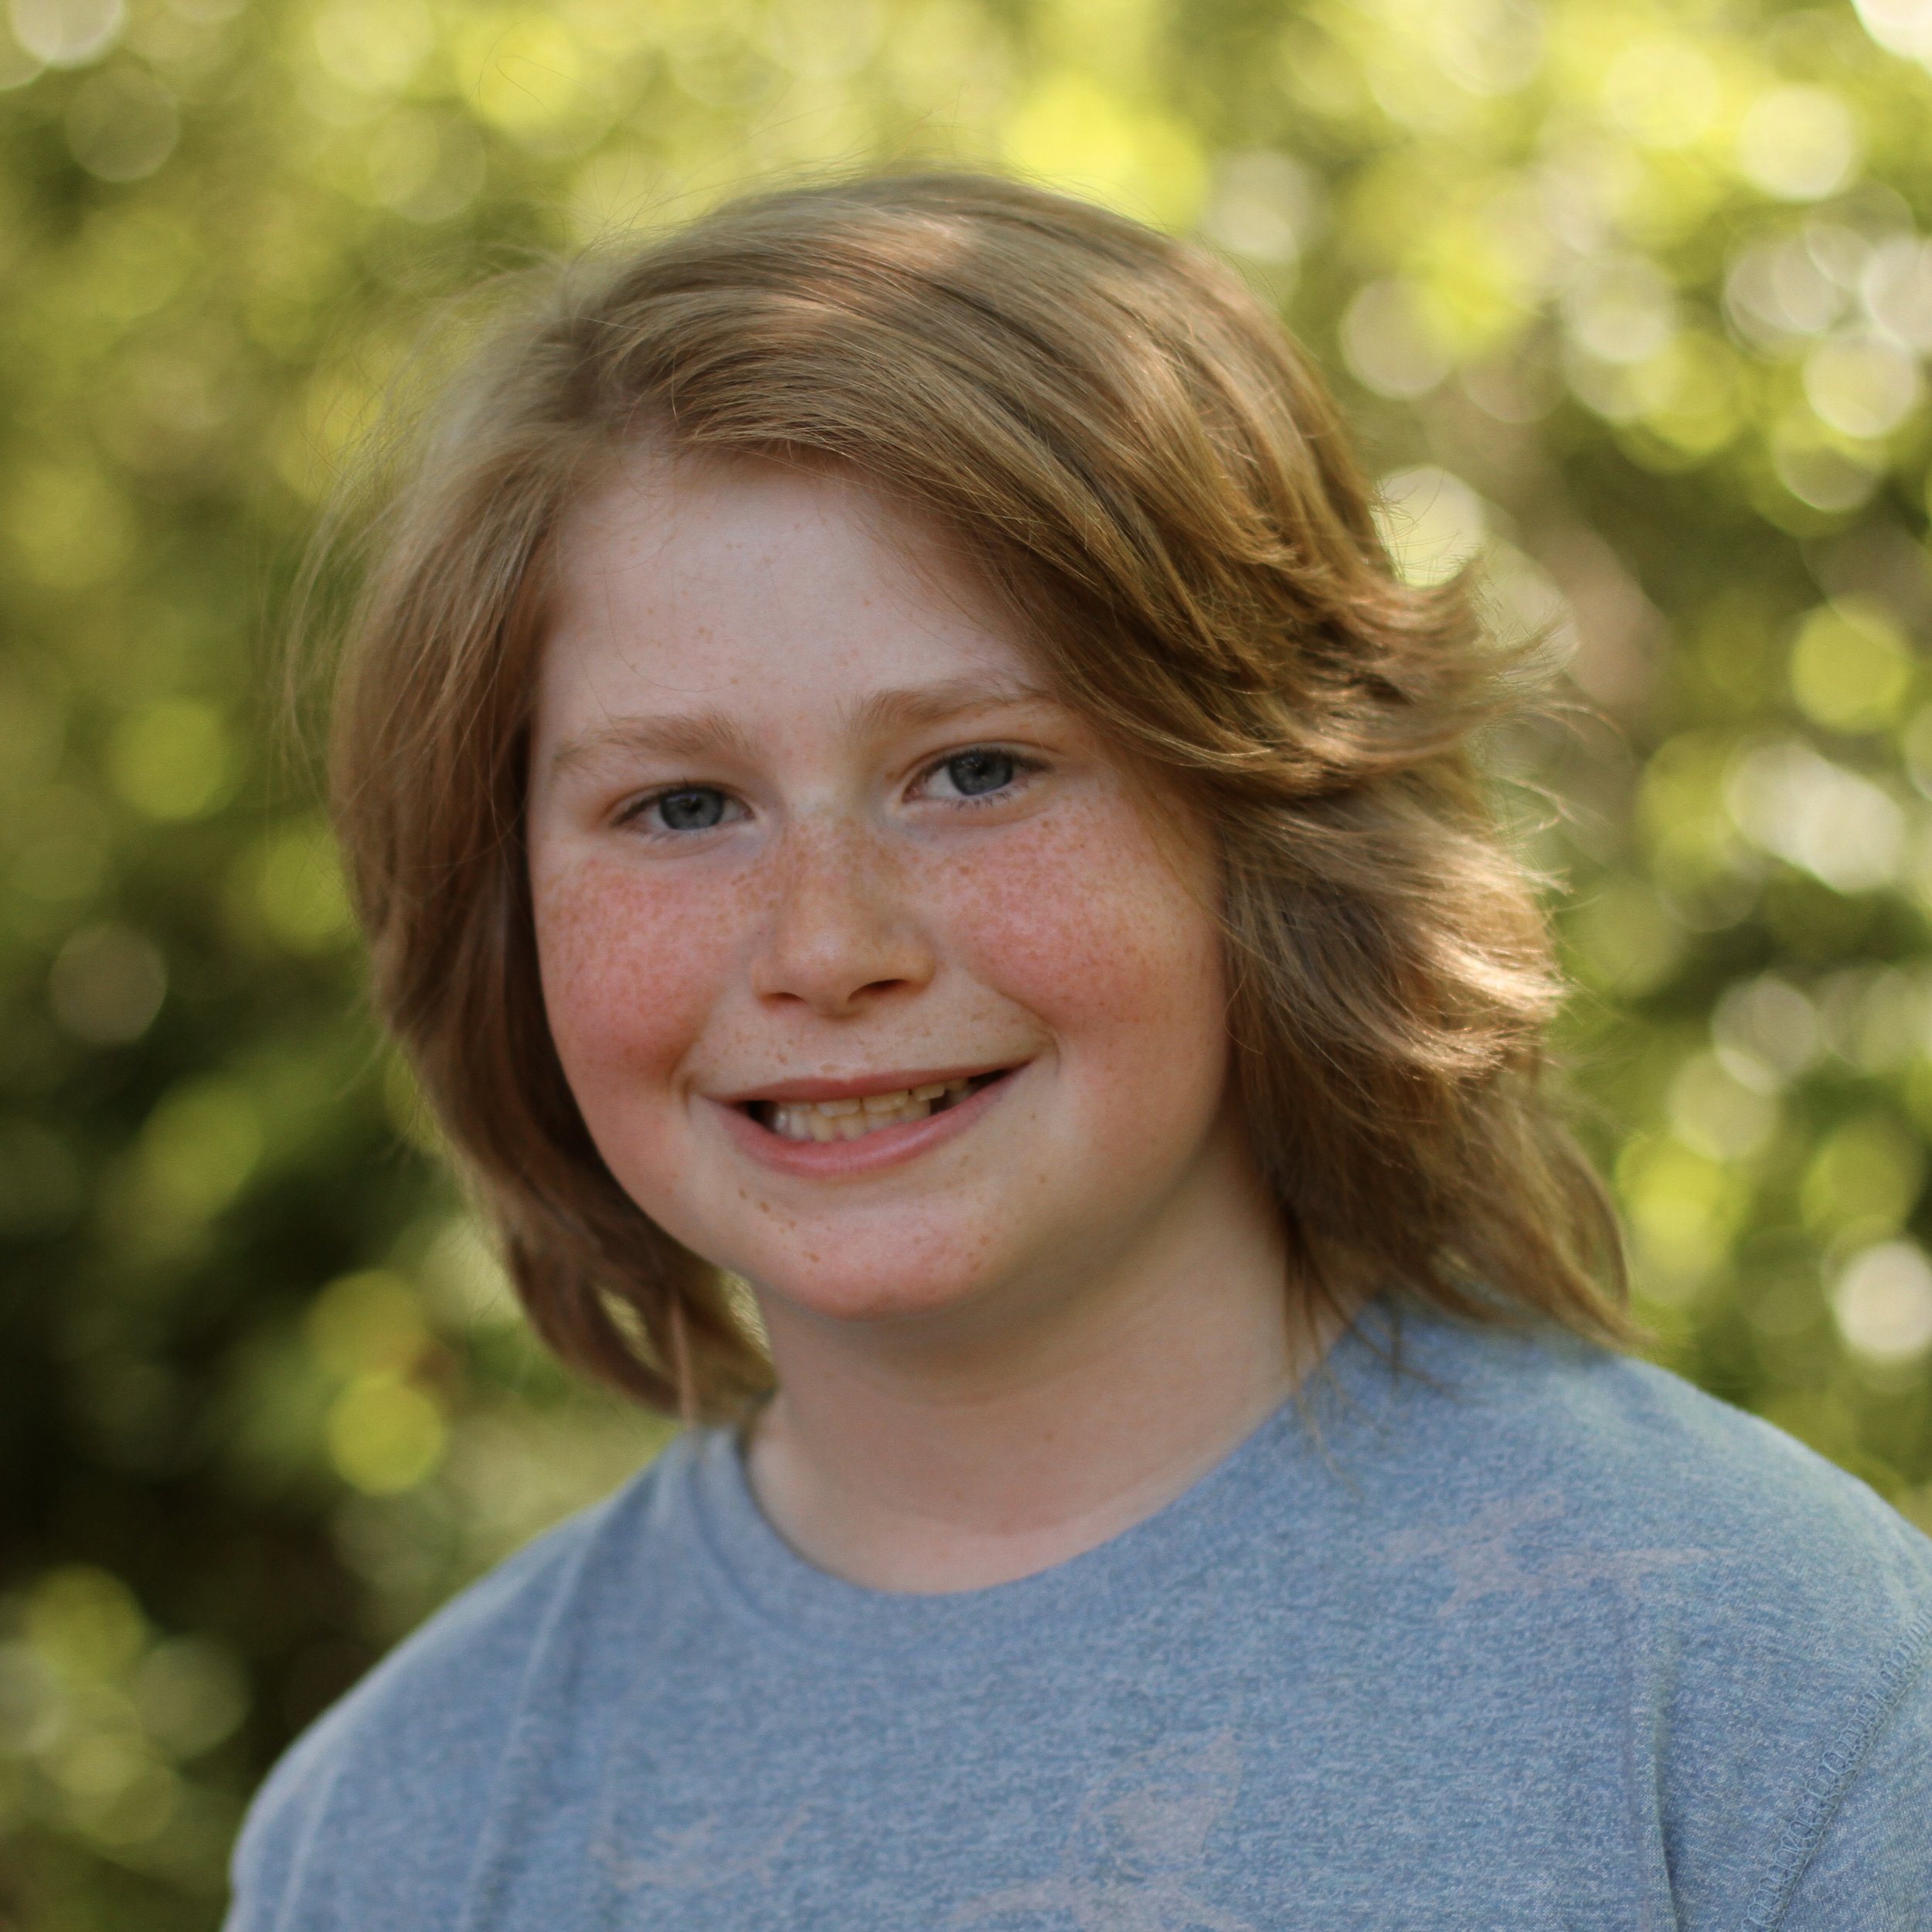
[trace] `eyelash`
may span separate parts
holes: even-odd
[[[1046,770],[1044,761],[995,743],[969,745],[950,751],[922,767],[916,782],[922,785],[955,760],[976,753],[991,753],[1012,762],[1016,781]],[[671,798],[687,793],[714,793],[730,799],[733,796],[722,787],[684,781],[662,787],[623,806],[614,821],[620,826],[632,826],[654,807]],[[934,801],[955,810],[974,810],[1002,803],[1014,794],[1017,784],[1002,787],[995,792]],[[674,838],[696,835],[692,832],[651,828],[650,836]]]
[[[978,753],[989,753],[1007,760],[1014,767],[1015,784],[988,794],[964,796],[940,801],[956,810],[978,808],[1004,802],[1021,787],[1018,782],[1046,770],[1045,762],[997,743],[971,744],[947,753],[927,764],[919,774],[919,783],[923,784],[955,760]]]

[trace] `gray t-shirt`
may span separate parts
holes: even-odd
[[[1334,1351],[1335,1383],[1284,1409],[1172,1505],[1104,1546],[1030,1578],[975,1592],[926,1597],[867,1591],[811,1567],[762,1519],[730,1435],[687,1437],[614,1495],[519,1553],[408,1639],[289,1752],[257,1800],[237,1855],[231,1932],[1540,1932],[1546,1927],[1706,1932],[1929,1932],[1932,1903],[1932,1544],[1867,1489],[1786,1437],[1668,1374],[1556,1335],[1520,1338],[1410,1311],[1396,1378],[1369,1338],[1387,1334],[1379,1304]]]

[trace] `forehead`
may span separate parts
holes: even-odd
[[[540,726],[553,729],[612,706],[672,709],[723,702],[781,716],[863,698],[871,690],[985,679],[990,686],[1038,682],[1035,665],[989,593],[938,529],[887,502],[864,481],[834,468],[760,459],[635,455],[574,505],[561,528],[538,692]]]

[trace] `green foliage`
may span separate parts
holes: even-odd
[[[1917,0],[1801,8],[1750,0],[13,0],[0,57],[0,1928],[210,1927],[219,1917],[223,1854],[247,1791],[292,1731],[451,1589],[650,1453],[661,1432],[563,1380],[530,1345],[434,1162],[406,1085],[359,1017],[357,958],[312,790],[270,729],[277,621],[324,493],[427,325],[478,281],[581,242],[682,216],[774,169],[940,158],[1016,165],[1203,236],[1275,300],[1337,383],[1385,488],[1389,536],[1418,579],[1480,553],[1497,624],[1567,648],[1574,706],[1499,747],[1509,774],[1560,801],[1536,839],[1579,990],[1564,1035],[1594,1144],[1630,1218],[1641,1310],[1670,1363],[1782,1424],[1931,1522],[1932,736],[1924,355],[1932,349],[1932,6]]]

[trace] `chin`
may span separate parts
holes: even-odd
[[[765,1291],[792,1308],[821,1320],[855,1326],[910,1321],[941,1315],[971,1302],[980,1291],[980,1283],[951,1278],[909,1283],[902,1277],[855,1279],[847,1273],[834,1280],[794,1281],[768,1286]]]
[[[761,1304],[772,1301],[810,1319],[857,1324],[916,1318],[968,1304],[995,1287],[1021,1261],[1025,1244],[992,1232],[1012,1217],[993,1213],[977,1189],[966,1199],[795,1204],[733,1185],[700,1190],[658,1187],[631,1192],[641,1209],[682,1245],[750,1285]]]
[[[961,1253],[918,1257],[911,1243],[897,1244],[876,1258],[853,1253],[851,1244],[827,1237],[822,1262],[811,1235],[801,1233],[786,1253],[767,1257],[770,1265],[760,1269],[751,1258],[733,1270],[755,1284],[761,1301],[774,1301],[815,1321],[857,1325],[915,1321],[964,1308],[981,1299],[1006,1271],[981,1242],[971,1258]]]

